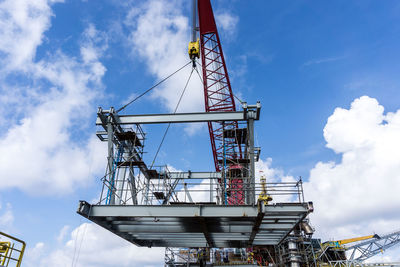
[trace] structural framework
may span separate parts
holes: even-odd
[[[197,256],[196,261],[202,263],[207,262],[215,264],[233,260],[237,255],[241,255],[241,263],[254,263],[251,258],[262,257],[264,265],[279,258],[282,263],[297,263],[305,257],[299,258],[297,242],[287,241],[294,239],[293,234],[300,235],[310,234],[304,229],[307,224],[307,215],[313,211],[313,205],[304,201],[301,181],[282,183],[268,183],[264,180],[256,181],[255,162],[258,161],[261,149],[254,146],[254,125],[260,116],[261,104],[249,105],[245,102],[241,102],[241,111],[237,110],[211,5],[210,0],[193,0],[193,30],[192,41],[189,45],[189,54],[193,64],[193,70],[197,70],[196,58],[201,59],[201,67],[205,101],[205,112],[190,113],[122,115],[113,108],[106,110],[99,108],[96,124],[100,129],[97,133],[98,138],[108,144],[107,166],[105,174],[102,178],[103,186],[99,201],[95,203],[79,202],[78,213],[135,245],[153,247],[166,247],[168,252],[173,248],[196,248],[200,255],[204,248],[208,249],[207,260]],[[168,124],[168,129],[171,124],[202,122],[208,125],[215,170],[176,172],[170,171],[167,166],[155,166],[144,161],[146,134],[143,129],[143,124]],[[234,257],[226,251],[210,253],[213,248],[232,248],[239,249]],[[171,256],[168,260],[168,266],[178,266],[177,258]],[[256,252],[256,247],[264,248]],[[195,36],[199,33],[199,39]]]
[[[205,112],[189,113],[127,115],[118,114],[126,105],[119,110],[98,108],[96,125],[101,129],[97,132],[98,138],[108,144],[106,173],[102,178],[103,186],[98,203],[79,202],[78,213],[124,239],[138,246],[166,247],[165,266],[230,266],[239,264],[243,266],[333,266],[339,264],[347,264],[345,250],[326,245],[312,238],[313,230],[306,216],[313,211],[313,203],[304,201],[302,181],[272,183],[264,179],[256,180],[255,165],[262,150],[254,145],[254,123],[260,119],[261,104],[250,105],[241,101],[241,111],[236,105],[210,0],[193,0],[193,17],[192,38],[188,50],[194,71],[200,65],[204,92]],[[206,123],[208,127],[215,170],[175,172],[167,166],[155,166],[144,161],[146,134],[142,127],[147,124],[165,124],[169,126],[178,123]],[[366,252],[359,246],[358,251]]]
[[[108,162],[106,174],[103,178],[103,189],[99,203],[90,204],[85,201],[80,202],[78,213],[134,244],[139,246],[176,247],[247,247],[257,245],[277,245],[313,211],[312,203],[305,203],[302,199],[302,190],[299,183],[276,184],[271,183],[267,185],[273,195],[290,197],[288,198],[297,202],[281,203],[269,203],[257,200],[261,191],[261,184],[257,183],[243,191],[249,202],[242,205],[226,205],[224,198],[225,194],[232,194],[218,182],[224,175],[227,180],[230,175],[217,172],[170,172],[167,167],[149,167],[143,160],[144,134],[141,125],[145,124],[237,121],[248,126],[255,125],[249,121],[259,120],[261,104],[253,105],[244,105],[244,110],[232,112],[158,114],[152,115],[118,115],[113,109],[107,110],[99,109],[97,123],[103,130],[97,132],[99,139],[108,143]],[[254,136],[248,136],[244,143],[247,151],[254,150],[249,140]],[[255,166],[247,163],[249,169]],[[247,177],[242,177],[247,181],[252,180]]]

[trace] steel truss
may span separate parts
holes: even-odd
[[[400,243],[400,230],[380,237],[378,238],[374,238],[370,240],[362,242],[346,248],[347,251],[350,256],[348,259],[358,261],[364,261],[371,257],[383,252],[383,251],[396,245]]]
[[[236,111],[235,101],[231,86],[222,48],[211,5],[210,0],[198,0],[198,6],[200,43],[205,103],[205,108],[206,112],[231,112]],[[227,183],[229,188],[234,189],[231,195],[225,197],[226,204],[233,205],[241,205],[246,203],[249,199],[245,200],[244,186],[255,181],[245,181],[243,176],[247,176],[246,171],[249,162],[239,161],[246,159],[252,161],[254,151],[246,150],[245,146],[242,141],[247,134],[252,134],[246,132],[246,128],[240,128],[236,120],[228,122],[208,122],[208,127],[216,172],[220,172],[231,168],[235,176],[227,181],[222,179],[219,181],[222,185]]]

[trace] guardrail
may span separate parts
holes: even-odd
[[[2,232],[0,232],[0,266],[13,266],[20,267],[25,249],[26,245],[27,244],[23,241],[19,239],[9,235]]]
[[[252,184],[245,182],[252,180],[247,177],[222,178],[221,173],[211,172],[171,172],[167,166],[157,167],[150,170],[152,179],[149,179],[140,173],[128,175],[124,172],[122,175],[116,174],[114,179],[111,183],[107,178],[102,178],[103,188],[98,205],[109,205],[107,201],[112,193],[115,205],[160,205],[181,203],[213,203],[217,205],[228,205],[235,201],[235,205],[246,204],[245,199],[248,195],[255,198],[256,201],[267,195],[271,197],[270,203],[295,202],[304,203],[304,198],[302,180],[287,182],[263,182],[256,178],[256,183]],[[128,167],[126,171],[130,171]]]

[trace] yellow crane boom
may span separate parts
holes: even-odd
[[[332,247],[339,248],[343,248],[343,245],[351,243],[365,240],[375,238],[380,239],[380,237],[376,234],[372,235],[365,236],[352,238],[339,240],[335,241],[328,241],[323,243]]]

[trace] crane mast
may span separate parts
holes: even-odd
[[[199,42],[204,92],[205,108],[205,112],[227,112],[236,111],[235,101],[231,86],[222,48],[210,0],[193,0],[193,17],[192,40],[191,44],[196,46],[196,14],[195,9],[197,4],[199,27]],[[247,134],[246,128],[240,129],[237,121],[231,121],[229,122],[208,122],[208,126],[215,168],[217,172],[222,172],[224,179],[221,179],[220,184],[225,192],[223,198],[228,205],[240,205],[245,203],[244,184],[244,179],[249,176],[248,169],[249,160],[245,160],[245,141]],[[199,57],[198,53],[194,55],[189,53],[192,59]]]

